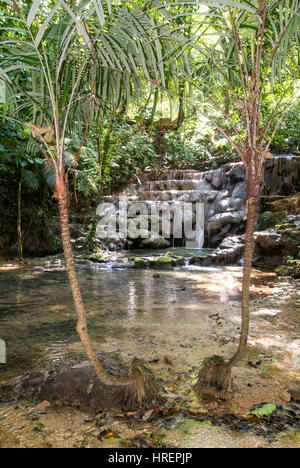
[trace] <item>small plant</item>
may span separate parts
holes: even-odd
[[[284,258],[284,263],[274,270],[280,276],[289,276],[295,278],[300,278],[300,259],[296,259],[292,256],[288,256]]]
[[[255,415],[258,419],[259,418],[271,415],[276,409],[276,405],[274,404],[266,404],[261,407],[254,410],[248,413],[249,414]]]
[[[270,211],[266,211],[260,215],[258,226],[258,230],[261,231],[262,231],[273,228],[275,227],[277,223],[277,219],[275,215]]]

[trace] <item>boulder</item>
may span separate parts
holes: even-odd
[[[160,249],[167,248],[170,246],[170,242],[169,240],[164,238],[161,236],[157,237],[150,237],[142,240],[141,243],[141,244],[143,248],[152,249]]]

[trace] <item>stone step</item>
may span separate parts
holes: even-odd
[[[141,182],[160,180],[162,181],[171,180],[199,180],[203,178],[204,172],[193,170],[162,170],[152,173],[146,173],[140,178]]]
[[[148,181],[141,184],[134,184],[128,187],[125,191],[125,193],[130,193],[134,194],[139,192],[152,191],[160,191],[181,190],[185,191],[192,190],[211,190],[214,188],[208,182],[203,179],[179,180],[173,180]]]
[[[136,195],[131,195],[126,198],[129,203],[144,202],[151,202],[155,201],[164,202],[172,202],[176,201],[189,202],[213,202],[219,192],[215,190],[170,190],[166,191],[146,191],[140,192]],[[103,199],[105,202],[114,203],[118,201],[118,198],[114,196],[110,197],[104,197]]]

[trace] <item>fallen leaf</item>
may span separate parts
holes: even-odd
[[[126,417],[133,417],[138,415],[138,412],[134,411],[136,412],[128,412],[126,413]]]
[[[142,420],[144,422],[148,421],[152,415],[154,411],[153,409],[148,411],[143,415]]]
[[[44,400],[44,401],[37,405],[33,408],[30,410],[29,414],[42,412],[43,411],[52,405],[51,404],[51,403],[46,400]]]
[[[154,409],[155,413],[157,413],[157,414],[162,412],[164,410],[162,408],[158,407]]]
[[[189,410],[188,410],[190,414],[195,415],[206,414],[209,412],[206,410],[201,408],[197,409],[190,408]]]
[[[164,362],[168,365],[174,366],[172,357],[169,355],[165,355],[164,358]]]
[[[245,416],[244,419],[250,422],[254,422],[256,423],[260,422],[260,419],[254,415],[253,414],[249,414]]]

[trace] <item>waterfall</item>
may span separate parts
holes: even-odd
[[[162,170],[154,174],[145,173],[138,179],[139,183],[128,187],[124,192],[127,196],[128,210],[134,203],[143,203],[150,209],[152,204],[159,208],[157,217],[159,226],[155,246],[151,239],[151,216],[149,220],[148,231],[150,242],[145,242],[145,236],[135,239],[130,239],[121,245],[130,248],[144,247],[165,248],[181,244],[187,248],[202,249],[207,238],[206,247],[216,247],[230,234],[239,234],[244,228],[244,220],[247,195],[244,167],[242,163],[228,163],[221,168],[204,172],[192,170]],[[264,177],[268,193],[280,194],[288,187],[292,188],[299,186],[299,176],[300,158],[292,155],[280,156],[266,161]],[[185,224],[184,215],[181,224],[182,229],[174,228],[174,219],[180,216],[171,217],[170,213],[176,203],[182,206],[193,205],[193,209],[189,213]],[[162,233],[161,210],[167,211],[172,223],[169,236],[169,230]],[[103,197],[103,202],[109,202],[117,207],[119,201],[117,196]],[[108,245],[116,241],[108,239]],[[283,174],[285,183],[282,187]],[[105,210],[100,211],[104,216]],[[178,237],[182,230],[182,237]]]

